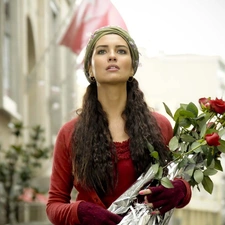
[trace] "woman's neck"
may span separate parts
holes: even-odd
[[[127,140],[129,137],[125,131],[125,122],[123,118],[122,117],[122,112],[124,111],[126,104],[127,98],[127,94],[126,87],[124,88],[117,88],[109,86],[110,87],[104,88],[99,88],[98,91],[98,99],[107,115],[109,124],[109,128],[113,141],[117,142],[121,142]]]
[[[98,87],[98,99],[107,115],[109,117],[108,119],[116,117],[121,116],[122,112],[124,111],[127,99],[127,95],[126,86],[119,86],[113,85],[110,86]]]

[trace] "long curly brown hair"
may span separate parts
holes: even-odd
[[[75,179],[84,187],[88,190],[93,189],[100,195],[108,192],[112,190],[116,181],[116,165],[117,161],[116,152],[109,129],[107,116],[97,98],[97,88],[96,83],[92,83],[88,86],[84,96],[82,109],[76,110],[79,116],[74,131],[72,138],[72,151],[73,171]],[[165,161],[169,159],[169,152],[163,141],[162,135],[155,119],[145,101],[143,93],[139,88],[138,80],[134,79],[132,82],[127,82],[127,101],[126,106],[122,114],[122,116],[125,121],[125,129],[130,139],[130,148],[131,156],[137,175],[138,176],[147,169],[147,168],[152,162],[147,145],[147,141],[152,144],[155,150],[159,153],[161,165],[165,165]]]

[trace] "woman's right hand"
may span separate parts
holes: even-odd
[[[83,201],[79,203],[77,211],[79,220],[81,225],[115,225],[119,223],[122,219],[122,217],[116,214],[112,213],[106,209],[103,208],[93,203],[87,202],[83,202]]]

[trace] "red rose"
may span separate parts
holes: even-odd
[[[218,134],[216,133],[210,133],[212,134],[207,134],[205,137],[205,139],[208,145],[211,146],[216,146],[220,145],[219,140],[220,138]]]
[[[199,104],[202,106],[209,108],[210,108],[210,99],[208,98],[200,98],[199,100]]]
[[[212,110],[217,113],[221,114],[225,113],[225,101],[224,101],[221,99],[216,98],[216,100],[211,100],[209,101],[211,109]]]
[[[200,98],[199,101],[199,103],[205,105],[207,103],[209,103],[209,99],[207,98]]]

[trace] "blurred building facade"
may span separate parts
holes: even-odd
[[[58,40],[61,34],[62,30],[68,22],[75,6],[75,0],[1,0],[0,3],[0,142],[2,149],[6,149],[11,142],[11,136],[8,125],[11,121],[18,120],[23,122],[25,126],[41,125],[45,129],[47,145],[53,145],[56,136],[60,127],[65,121],[69,120],[72,115],[76,105],[75,64],[75,55],[63,47],[59,47]],[[51,167],[51,160],[44,162],[42,168],[37,173],[40,175],[33,180],[39,185],[40,191],[47,192]],[[39,219],[44,221],[45,215],[45,207],[41,207],[43,210],[39,214],[37,210],[38,206],[33,205],[31,209],[32,213],[21,213],[21,222],[26,222]],[[1,214],[2,210],[0,205],[0,225],[3,217]]]
[[[0,4],[0,128],[0,142],[5,149],[11,140],[8,125],[12,120],[21,120],[28,126],[39,124],[45,128],[47,143],[53,144],[58,131],[62,124],[67,121],[74,115],[73,110],[79,106],[86,83],[82,86],[76,71],[76,56],[64,47],[57,44],[62,31],[70,17],[75,6],[73,0],[2,0]],[[164,111],[162,102],[165,102],[174,111],[180,102],[185,103],[192,101],[197,103],[199,97],[225,97],[225,64],[218,56],[206,56],[186,55],[168,56],[162,55],[152,58],[146,56],[145,52],[142,48],[141,65],[136,76],[150,106],[167,116]],[[223,211],[225,198],[223,189],[224,185],[224,174],[220,173],[214,177],[214,191],[211,196],[203,190],[199,192],[195,189],[190,204],[183,209],[176,210],[171,221],[172,225],[187,225],[191,224],[206,225],[224,225]],[[21,211],[21,222],[35,221],[37,216],[42,220],[47,220],[45,214],[45,207],[33,204],[29,213]],[[51,161],[43,162],[43,167],[35,181],[45,190],[48,188],[51,165]],[[38,206],[41,213],[37,214]]]

